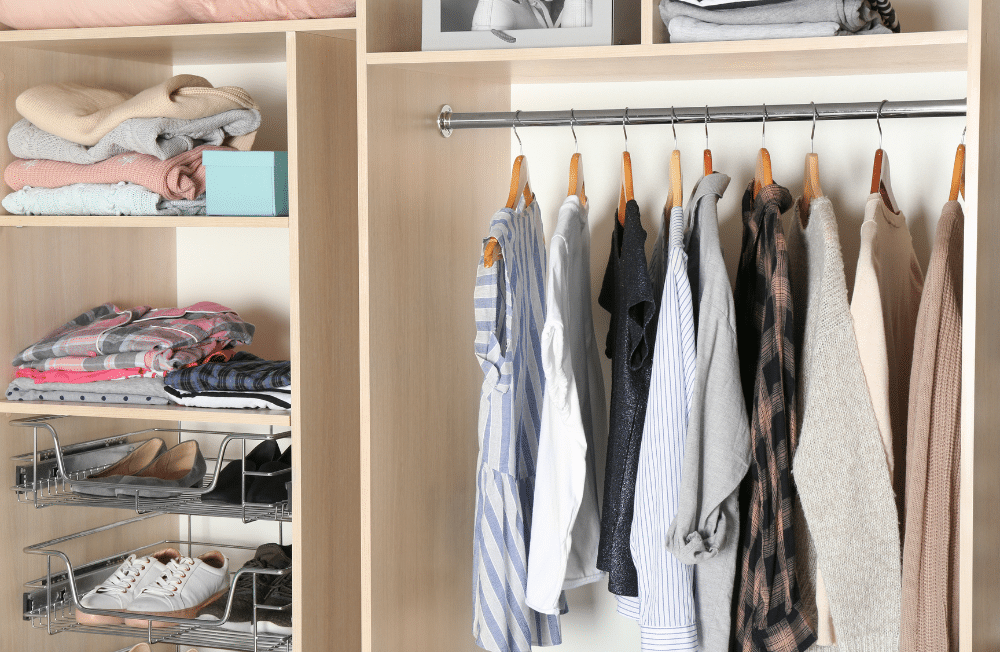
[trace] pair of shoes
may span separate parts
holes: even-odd
[[[133,554],[103,583],[80,598],[80,606],[86,609],[132,612],[138,614],[153,614],[181,618],[193,618],[200,609],[223,593],[228,593],[228,559],[218,551],[212,551],[195,558],[183,557],[175,550],[169,548],[147,557],[138,558]],[[125,624],[136,627],[147,627],[148,619],[119,617],[106,615],[87,614],[76,609],[77,621],[82,624]],[[170,627],[175,623],[152,621],[152,627]]]
[[[228,620],[221,627],[231,630],[248,632],[252,630],[254,598],[253,591],[256,582],[258,604],[266,604],[278,582],[287,578],[290,583],[291,573],[284,576],[278,576],[266,574],[246,573],[237,580],[234,586],[232,604]],[[274,569],[279,570],[290,569],[292,562],[292,548],[274,543],[267,543],[258,548],[253,559],[247,562],[241,569]],[[225,614],[228,595],[223,595],[198,612],[197,619],[206,621],[221,620]],[[258,608],[258,632],[262,632],[263,619],[277,612]],[[277,593],[273,599],[278,600]]]
[[[202,501],[207,503],[240,505],[244,502],[250,503],[273,504],[287,500],[287,491],[284,486],[289,474],[268,477],[254,476],[246,476],[244,496],[240,498],[244,463],[247,471],[274,472],[291,468],[291,447],[282,454],[275,440],[264,440],[249,453],[243,462],[236,460],[229,462],[219,474],[215,488],[202,496]]]
[[[278,577],[272,585],[270,590],[261,604],[265,607],[273,607],[274,609],[258,608],[258,633],[265,633],[284,636],[292,636],[292,572],[287,574]]]
[[[119,495],[162,498],[176,495],[184,489],[199,485],[206,474],[206,464],[197,442],[193,440],[183,442],[168,450],[162,439],[154,438],[144,443],[124,458],[103,471],[70,483],[72,490],[77,493],[108,497]],[[113,486],[101,486],[100,482]]]

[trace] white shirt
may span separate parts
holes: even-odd
[[[600,580],[606,575],[596,567],[600,528],[595,472],[594,440],[606,441],[608,429],[604,384],[592,315],[588,211],[574,194],[564,201],[550,246],[546,298],[546,319],[542,334],[542,360],[546,381],[542,404],[541,428],[536,466],[533,520],[528,558],[527,604],[539,613],[559,614],[560,591]]]
[[[692,297],[684,241],[682,208],[675,208],[670,212],[666,275],[658,319],[651,380],[641,446],[630,545],[638,576],[639,598],[619,597],[619,612],[636,617],[640,626],[642,651],[696,651],[698,644],[696,616],[693,592],[693,568],[680,562],[667,548],[668,530],[677,513],[689,416],[696,378],[696,355]]]

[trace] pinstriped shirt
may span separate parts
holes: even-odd
[[[540,614],[526,605],[528,544],[530,537],[535,471],[544,385],[540,337],[545,318],[544,289],[546,257],[541,220],[537,202],[524,206],[523,199],[517,210],[503,209],[494,215],[488,237],[497,238],[503,256],[488,269],[480,258],[475,291],[476,355],[484,374],[480,404],[478,430],[480,445],[474,527],[473,604],[473,634],[479,646],[492,652],[528,652],[532,646],[561,644],[559,614]]]
[[[695,334],[691,289],[687,271],[687,255],[684,248],[683,210],[675,207],[669,215],[666,267],[654,346],[651,380],[643,429],[630,545],[638,576],[638,598],[619,597],[620,611],[636,613],[640,627],[642,651],[696,651],[698,643],[693,590],[693,568],[679,561],[666,546],[669,527],[677,512],[688,420],[694,389],[696,369]]]

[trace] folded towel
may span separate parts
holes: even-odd
[[[82,145],[92,146],[127,119],[161,117],[187,119],[203,118],[234,109],[255,109],[259,108],[246,91],[237,87],[214,88],[206,79],[193,75],[177,75],[136,95],[108,89],[91,87],[69,82],[38,85],[23,92],[16,98],[15,107],[21,115],[42,130]]]
[[[117,184],[75,184],[54,189],[26,187],[4,197],[0,203],[10,214],[56,216],[63,215],[132,216],[175,215],[205,215],[206,203],[204,198],[192,200],[167,200],[139,185],[121,182]]]
[[[4,182],[13,190],[19,190],[26,186],[38,188],[57,188],[79,183],[96,184],[113,184],[125,182],[139,185],[170,200],[188,199],[192,201],[206,192],[206,171],[202,164],[202,153],[205,149],[216,150],[231,150],[231,148],[209,146],[205,145],[163,161],[147,154],[127,153],[119,155],[100,163],[84,165],[40,159],[19,159],[8,165],[3,176]]]
[[[209,117],[192,120],[165,118],[135,118],[127,120],[106,135],[94,147],[87,147],[48,133],[26,120],[18,121],[7,134],[10,153],[21,159],[45,159],[81,164],[96,163],[120,154],[133,152],[151,155],[164,161],[203,144],[217,146],[228,146],[244,151],[250,149],[261,122],[259,110],[240,109],[228,111]]]
[[[30,378],[16,378],[9,384],[7,392],[8,400],[12,400],[11,391],[22,393],[18,395],[26,400],[46,400],[30,396],[30,393],[40,391],[65,394],[73,394],[81,392],[89,394],[108,395],[150,396],[165,400],[169,398],[162,378],[149,378],[137,377],[115,380],[98,381],[83,383],[38,383]],[[68,398],[60,400],[81,400],[77,398]]]
[[[693,42],[736,41],[770,39],[823,37],[845,35],[860,35],[878,33],[892,33],[889,29],[877,22],[870,28],[854,32],[844,31],[836,22],[759,25],[725,25],[705,22],[684,16],[680,16],[669,21],[668,28],[671,43]]]
[[[222,2],[215,0],[179,0],[180,4],[193,18],[197,23],[288,20],[328,18],[354,16],[356,12],[356,0],[287,0],[262,2],[261,0],[226,0]]]
[[[837,23],[842,29],[853,32],[872,27],[879,19],[878,14],[868,6],[866,0],[795,0],[766,6],[720,10],[702,8],[679,0],[660,0],[660,15],[665,25],[673,19],[684,16],[711,23],[734,25],[765,25],[807,23]]]

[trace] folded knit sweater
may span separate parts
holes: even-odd
[[[133,118],[153,118],[158,117],[192,119],[202,118],[235,109],[259,109],[246,90],[236,87],[214,88],[206,79],[193,75],[177,75],[136,95],[109,89],[91,87],[68,82],[39,85],[26,90],[17,97],[15,104],[18,112],[40,129],[79,144],[93,146],[112,130],[126,120]]]
[[[194,200],[168,200],[138,185],[124,182],[116,184],[76,184],[52,189],[26,187],[16,192],[6,195],[0,203],[9,213],[17,215],[89,215],[112,216],[124,215],[139,216],[164,215],[205,215],[206,203],[204,197]]]

